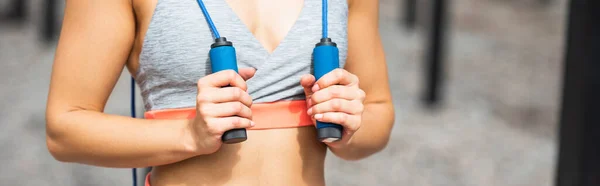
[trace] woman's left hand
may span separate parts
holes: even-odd
[[[315,82],[315,77],[312,75],[304,75],[301,80],[301,84],[304,88],[308,108],[307,113],[318,121],[338,124],[344,126],[342,139],[334,142],[326,143],[330,148],[336,149],[345,147],[351,142],[353,134],[361,127],[362,115],[364,108],[363,102],[365,98],[365,92],[359,88],[359,80],[357,76],[343,69],[337,69],[328,73]]]

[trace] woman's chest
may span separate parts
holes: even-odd
[[[297,52],[304,47],[310,50],[319,39],[321,35],[322,0],[291,0],[287,1],[269,0],[203,0],[207,11],[221,36],[233,42],[238,52],[244,52],[246,48],[265,57],[275,56],[275,51],[287,45],[293,45],[293,51],[286,51],[284,53]],[[134,1],[134,10],[136,14],[137,23],[136,46],[134,46],[135,57],[142,55],[165,54],[169,55],[174,53],[181,54],[189,48],[204,51],[200,53],[206,54],[213,40],[214,35],[207,24],[206,17],[201,10],[197,0],[153,0],[141,1]],[[329,0],[329,23],[330,35],[343,49],[346,39],[347,4],[344,0]],[[164,52],[155,52],[156,48]]]
[[[266,50],[270,53],[277,47],[292,28],[297,19],[299,18],[304,7],[304,0],[289,0],[285,1],[275,0],[226,0],[226,2],[252,35],[261,43]]]
[[[259,97],[282,93],[272,100],[288,97],[297,91],[278,90],[295,87],[300,76],[311,72],[312,50],[321,37],[322,25],[322,0],[295,0],[291,1],[257,0],[242,1],[238,0],[204,0],[205,7],[221,37],[225,37],[232,42],[236,52],[238,68],[249,67],[257,68],[257,72],[249,84],[251,95]],[[133,71],[143,93],[151,94],[169,88],[173,88],[172,92],[163,96],[168,96],[184,89],[195,90],[195,81],[210,73],[210,60],[208,56],[215,34],[211,30],[197,0],[157,0],[135,4],[138,26],[137,36],[129,66]],[[329,36],[336,42],[340,52],[340,66],[345,64],[347,45],[347,5],[345,0],[329,0],[328,21]]]

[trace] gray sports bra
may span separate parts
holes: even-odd
[[[198,5],[196,0],[158,0],[151,22],[145,36],[139,60],[139,68],[136,75],[136,81],[141,90],[146,111],[168,109],[194,107],[196,102],[197,88],[196,84],[197,80],[210,73],[208,54],[211,45],[214,41],[209,27]],[[321,0],[304,0],[304,5],[297,20],[285,37],[273,52],[269,53],[252,34],[224,0],[204,0],[205,5],[221,35],[232,41],[236,49],[239,68],[250,67],[257,69],[256,75],[247,82],[249,93],[255,103],[273,102],[283,100],[291,100],[304,99],[304,93],[300,83],[301,76],[312,72],[311,58],[313,49],[321,37]],[[347,17],[348,11],[347,0],[328,0],[328,22],[329,36],[336,43],[340,53],[339,55],[340,67],[345,64],[347,53]]]

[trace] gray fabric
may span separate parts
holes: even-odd
[[[143,47],[140,56],[140,66],[136,75],[136,80],[141,90],[146,110],[154,110],[191,107],[195,106],[195,100],[197,92],[196,84],[197,80],[210,73],[208,53],[213,42],[212,34],[198,5],[196,0],[159,0],[145,37]],[[237,52],[238,68],[253,67],[257,69],[255,76],[248,81],[248,90],[255,103],[271,102],[283,100],[304,99],[303,89],[299,82],[302,75],[311,73],[311,62],[312,50],[321,37],[321,0],[304,0],[304,6],[297,21],[277,48],[270,55],[241,21],[224,0],[204,0],[206,7],[221,36],[233,42]],[[340,63],[341,67],[345,64],[347,49],[347,0],[329,0],[328,25],[329,37],[338,44]]]

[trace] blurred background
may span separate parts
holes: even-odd
[[[391,141],[384,151],[358,162],[346,162],[329,155],[326,164],[327,185],[480,186],[554,186],[557,163],[558,146],[557,129],[559,120],[566,26],[567,0],[447,0],[445,6],[438,6],[434,0],[380,0],[380,30],[385,48],[396,112],[396,120]],[[45,105],[54,53],[64,6],[64,1],[48,0],[0,0],[0,110],[0,185],[38,186],[45,185],[77,186],[82,185],[131,185],[131,170],[102,168],[73,164],[60,163],[54,160],[46,149],[45,136]],[[129,75],[125,70],[106,107],[107,113],[129,116]],[[138,96],[138,114],[144,109]]]

